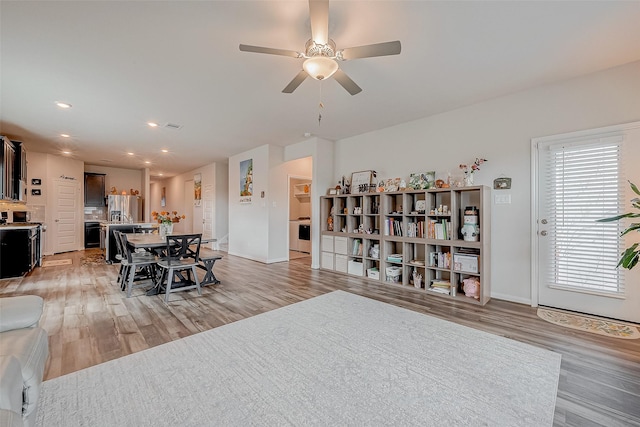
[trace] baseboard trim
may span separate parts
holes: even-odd
[[[530,298],[526,298],[516,297],[511,295],[499,293],[492,292],[491,294],[491,298],[494,299],[502,300],[517,303],[523,304],[531,306],[532,302]]]

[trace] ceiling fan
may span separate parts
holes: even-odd
[[[363,90],[339,68],[338,61],[380,56],[395,55],[401,52],[401,41],[394,41],[348,48],[336,50],[335,42],[328,37],[329,0],[309,0],[309,6],[311,33],[311,37],[305,45],[304,53],[296,51],[240,44],[240,51],[278,55],[304,59],[303,68],[283,90],[282,93],[291,93],[309,76],[317,80],[324,80],[332,77],[353,96]]]

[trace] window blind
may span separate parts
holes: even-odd
[[[623,244],[620,234],[622,227],[620,222],[599,223],[595,220],[619,215],[624,207],[624,192],[621,174],[621,161],[622,137],[596,141],[573,142],[565,145],[560,144],[549,147],[546,182],[550,247],[549,272],[548,283],[553,286],[582,291],[616,294],[624,294],[624,276],[617,267]]]

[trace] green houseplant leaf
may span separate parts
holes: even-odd
[[[621,254],[621,258],[618,264],[618,267],[622,266],[623,268],[631,270],[635,266],[637,265],[640,259],[640,254],[639,243],[634,243]],[[619,215],[609,218],[599,219],[598,222],[609,222],[618,221],[625,218],[636,218],[640,217],[640,212],[629,212],[624,214]],[[635,231],[640,232],[640,223],[633,223],[621,232],[621,237],[631,232]],[[640,198],[635,198],[631,200],[633,208],[640,210]],[[640,195],[640,191],[638,187],[629,181],[631,188],[636,194]]]

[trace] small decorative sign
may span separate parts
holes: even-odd
[[[40,186],[41,184],[41,179],[37,178],[33,178],[31,181],[31,184],[35,186]]]
[[[511,180],[513,179],[504,177],[502,178],[498,178],[494,180],[494,189],[500,190],[505,189],[510,189],[511,187]]]
[[[32,189],[31,192],[32,195],[35,196],[41,196],[41,189]]]
[[[370,189],[370,185],[374,176],[376,176],[376,172],[371,170],[356,172],[352,173],[351,182],[351,194],[368,193]]]

